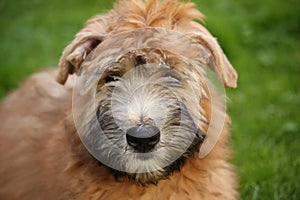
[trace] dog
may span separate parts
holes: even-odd
[[[233,165],[229,163],[232,153],[228,144],[230,140],[230,119],[226,112],[220,93],[215,84],[209,77],[209,72],[213,72],[221,84],[230,88],[235,88],[237,83],[237,73],[231,65],[214,37],[199,23],[193,20],[204,21],[204,15],[195,8],[195,4],[190,2],[186,3],[175,0],[120,0],[108,14],[98,15],[87,21],[84,27],[64,50],[59,65],[59,70],[50,69],[36,73],[27,79],[17,91],[9,95],[2,103],[0,110],[0,186],[0,199],[164,199],[238,199],[238,182]]]

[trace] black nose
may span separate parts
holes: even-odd
[[[148,152],[152,149],[153,149],[155,145],[159,142],[160,138],[160,133],[159,129],[155,126],[140,126],[138,127],[133,127],[127,130],[126,135],[127,143],[131,146],[136,150],[143,153]]]

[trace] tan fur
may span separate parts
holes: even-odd
[[[64,51],[60,61],[60,72],[57,78],[58,82],[63,84],[67,80],[68,74],[76,72],[86,57],[91,51],[91,43],[96,41],[101,42],[104,38],[108,38],[117,33],[144,27],[161,27],[181,32],[199,41],[202,45],[206,46],[212,52],[211,63],[210,67],[218,73],[225,86],[230,87],[236,87],[237,74],[227,59],[214,37],[201,25],[192,21],[195,19],[202,21],[204,20],[204,15],[194,8],[196,4],[192,3],[182,3],[175,0],[166,0],[161,2],[157,0],[149,0],[144,3],[140,0],[124,0],[119,2],[115,5],[115,9],[104,15],[98,15],[88,21],[83,29],[79,32],[71,43]]]
[[[77,134],[72,115],[72,89],[74,85],[74,79],[72,75],[67,82],[68,75],[78,71],[88,55],[98,43],[118,33],[142,27],[162,27],[178,31],[196,40],[208,49],[211,54],[209,58],[210,67],[215,70],[224,84],[229,87],[236,87],[237,74],[230,64],[216,41],[203,26],[191,20],[204,20],[204,16],[194,8],[194,3],[181,3],[174,0],[166,0],[161,2],[156,0],[149,0],[145,2],[138,0],[122,0],[117,3],[114,9],[107,14],[97,16],[89,20],[86,25],[66,48],[61,58],[59,72],[50,70],[38,73],[29,78],[18,91],[14,92],[5,99],[0,108],[0,199],[114,199],[141,199],[145,200],[156,199],[210,199],[238,199],[238,194],[236,190],[238,185],[236,176],[233,172],[233,166],[228,163],[232,153],[228,145],[230,138],[230,119],[226,116],[226,122],[219,140],[211,152],[204,159],[199,159],[197,155],[187,161],[180,171],[170,175],[168,179],[159,181],[157,185],[149,185],[143,186],[125,178],[117,180],[87,152]],[[205,110],[208,120],[210,116],[210,100],[208,96],[201,101],[201,109]],[[54,77],[57,73],[57,81],[66,85],[57,84]],[[196,74],[199,79],[204,78]]]

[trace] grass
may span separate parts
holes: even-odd
[[[240,187],[241,199],[251,200],[262,199],[285,199],[294,200],[299,199],[300,195],[300,92],[299,88],[300,74],[300,4],[299,0],[262,0],[242,1],[232,0],[223,1],[217,0],[194,0],[207,17],[207,26],[218,39],[221,45],[239,74],[238,88],[226,91],[231,100],[228,107],[233,123],[233,138],[232,145],[235,151],[235,157],[233,161],[237,167],[237,171],[240,176]],[[63,49],[88,18],[111,7],[113,1],[107,0],[80,0],[76,1],[68,0],[61,1],[57,0],[46,1],[38,0],[29,1],[21,0],[15,1],[1,0],[0,5],[1,44],[0,53],[0,97],[4,97],[8,92],[16,88],[25,77],[45,66],[57,66],[58,60]]]

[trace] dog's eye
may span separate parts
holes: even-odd
[[[106,83],[107,83],[119,80],[119,79],[121,76],[121,74],[116,72],[116,73],[109,74],[109,75],[104,78],[105,82]]]
[[[168,74],[165,76],[173,80],[180,82],[181,81],[180,77],[176,74]]]
[[[105,82],[108,83],[114,81],[116,81],[118,78],[115,76],[109,76],[105,78]]]
[[[175,84],[179,84],[180,86],[181,79],[180,77],[176,72],[172,71],[168,71],[168,72],[164,74],[164,78],[165,76],[168,80],[168,82]]]

